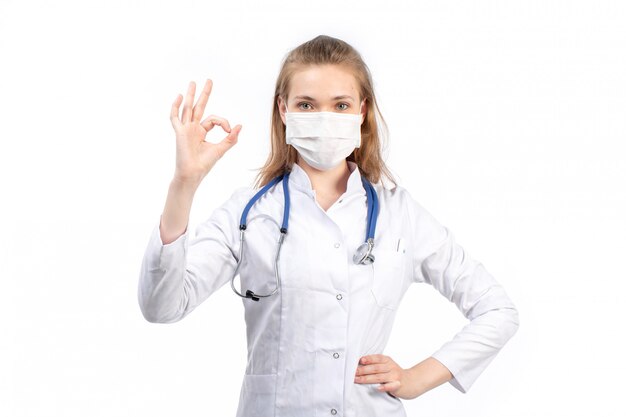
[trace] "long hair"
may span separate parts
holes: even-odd
[[[254,187],[262,187],[278,175],[288,172],[297,159],[297,150],[286,143],[285,127],[280,116],[278,101],[279,96],[287,99],[293,74],[304,67],[312,65],[331,64],[340,65],[350,69],[354,75],[359,87],[360,101],[365,100],[367,107],[366,115],[361,127],[361,145],[352,152],[346,159],[356,163],[362,175],[372,183],[378,183],[383,175],[396,186],[396,182],[386,166],[382,156],[381,139],[387,142],[388,128],[378,108],[371,75],[369,69],[358,52],[346,42],[330,36],[321,35],[300,45],[288,53],[283,60],[281,69],[277,78],[273,100],[273,108],[271,122],[271,150],[263,167],[259,168]]]

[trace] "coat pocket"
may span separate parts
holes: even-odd
[[[277,374],[245,374],[243,381],[237,413],[236,417],[265,417],[274,415]]]
[[[377,304],[381,307],[392,309],[397,309],[402,297],[402,291],[404,279],[406,254],[392,249],[380,249],[374,251],[375,257],[375,261],[371,264],[373,276],[372,283],[372,293]]]

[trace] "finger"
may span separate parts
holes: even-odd
[[[184,124],[189,122],[191,118],[192,114],[192,107],[193,101],[195,94],[195,81],[190,81],[188,89],[187,94],[185,98],[182,115],[182,123]]]
[[[397,380],[393,380],[395,381],[385,382],[387,383],[382,383],[378,386],[377,387],[378,390],[382,392],[386,392],[390,393],[390,391],[394,391],[400,388],[401,386],[401,382]]]
[[[208,79],[207,80],[199,98],[193,110],[193,114],[192,121],[199,121],[204,113],[205,107],[209,97],[212,90],[212,80]]]
[[[207,131],[211,130],[215,125],[220,125],[223,129],[223,130],[227,132],[231,132],[231,128],[229,122],[224,118],[213,115],[209,115],[204,121],[200,123]]]
[[[360,376],[381,373],[385,373],[391,371],[390,367],[386,364],[374,364],[370,365],[359,365],[355,374]]]
[[[224,139],[217,144],[220,148],[222,154],[229,150],[233,146],[237,143],[238,139],[238,135],[241,130],[242,126],[238,124]]]
[[[182,103],[182,95],[178,94],[174,102],[173,103],[171,108],[170,119],[174,128],[177,129],[180,125],[179,112],[179,108],[181,101]]]
[[[386,362],[387,358],[389,358],[385,355],[381,354],[371,354],[373,355],[369,355],[362,357],[360,362],[363,364],[375,363],[379,363]]]
[[[386,382],[391,380],[391,374],[387,372],[382,373],[378,373],[365,375],[359,375],[355,376],[354,382],[364,384],[369,384]]]

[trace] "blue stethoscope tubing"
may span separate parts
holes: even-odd
[[[239,227],[240,231],[240,240],[239,259],[235,270],[231,280],[231,287],[236,294],[244,298],[250,298],[255,301],[259,301],[259,297],[268,297],[275,294],[280,286],[280,275],[278,271],[278,265],[281,247],[288,229],[288,224],[290,209],[290,198],[288,185],[290,172],[286,172],[277,176],[260,189],[250,200],[245,207],[242,214]],[[234,279],[242,262],[244,243],[244,235],[247,228],[246,222],[248,213],[252,207],[261,196],[281,180],[283,181],[284,199],[284,204],[283,221],[280,230],[281,234],[278,243],[274,266],[276,285],[275,289],[269,294],[256,294],[248,288],[245,295],[238,292],[234,285]],[[377,220],[379,212],[379,203],[378,196],[373,186],[366,178],[362,176],[362,182],[366,192],[367,202],[368,206],[367,213],[367,224],[366,239],[364,243],[360,245],[353,257],[353,261],[357,264],[367,265],[373,263],[375,258],[372,252],[374,245],[374,239]]]

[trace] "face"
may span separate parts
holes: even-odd
[[[355,78],[349,70],[337,65],[327,64],[309,66],[297,72],[292,76],[287,106],[288,112],[312,112],[329,111],[343,113],[361,114],[361,124],[365,120],[366,106],[365,101],[360,101],[358,84]],[[284,112],[286,103],[278,96],[278,104],[282,121],[286,123]]]

